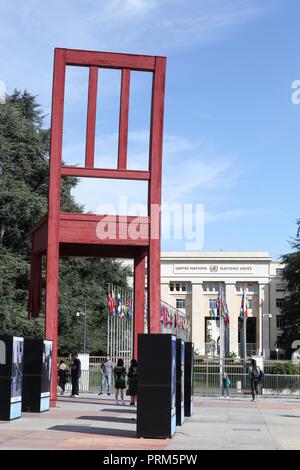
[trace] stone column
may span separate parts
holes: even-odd
[[[269,336],[268,317],[265,315],[268,313],[269,309],[268,295],[266,295],[268,288],[267,284],[259,284],[259,305],[257,323],[256,341],[257,345],[256,347],[257,351],[257,355],[261,356],[263,352],[263,348],[269,341]]]
[[[195,350],[198,350],[201,355],[205,355],[205,313],[202,308],[203,302],[203,294],[202,283],[192,283],[192,317],[191,315],[192,323],[192,331],[191,335]]]
[[[239,314],[236,303],[236,290],[235,283],[231,282],[226,282],[225,285],[226,300],[230,316],[229,331],[229,352],[235,352],[238,356],[238,314]]]
[[[270,306],[269,285],[267,284],[259,284],[259,315],[260,319],[259,323],[261,330],[259,335],[258,354],[264,353],[265,358],[268,359],[270,355],[270,321],[269,317],[270,311]]]

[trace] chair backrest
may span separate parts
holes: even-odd
[[[60,209],[60,181],[62,176],[68,176],[140,180],[148,181],[148,215],[151,219],[151,205],[160,205],[161,201],[162,155],[163,127],[165,76],[166,58],[162,57],[64,49],[55,48],[52,106],[50,159],[49,202],[50,217],[58,216]],[[66,66],[84,66],[89,68],[89,75],[85,155],[85,167],[66,166],[62,165],[62,149],[65,79]],[[121,69],[121,81],[117,169],[95,168],[94,163],[96,116],[97,98],[98,69]],[[152,96],[150,130],[149,163],[149,170],[127,170],[128,120],[130,101],[130,71],[142,71],[152,73]]]

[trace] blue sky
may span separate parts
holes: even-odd
[[[53,49],[58,47],[160,55],[167,55],[167,67],[163,177],[163,202],[205,204],[204,250],[267,250],[275,258],[289,250],[288,239],[296,233],[296,219],[300,217],[299,196],[300,106],[292,103],[292,81],[300,79],[299,24],[300,3],[296,0],[114,0],[109,1],[73,0],[45,2],[34,0],[8,2],[2,0],[0,19],[0,80],[4,80],[8,93],[14,88],[27,89],[38,96],[49,123],[51,100]],[[119,83],[119,72],[100,72],[97,126],[96,159],[101,167],[115,165]],[[64,142],[64,158],[67,163],[79,163],[83,158],[86,104],[87,69],[68,71],[67,82]],[[132,167],[144,167],[147,153],[150,88],[149,76],[137,72],[132,78],[132,105],[130,117],[130,140],[129,163]],[[95,211],[102,201],[115,201],[116,194],[123,192],[124,185],[103,181],[83,180],[74,194],[90,210]],[[130,203],[145,201],[145,185],[131,185],[128,189]],[[166,250],[181,250],[185,249],[185,240],[164,240],[162,248]]]

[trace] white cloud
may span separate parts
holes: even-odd
[[[220,39],[241,25],[264,14],[272,5],[271,1],[262,2],[258,0],[192,0],[188,2],[180,0],[108,0],[72,0],[44,2],[37,0],[15,0],[2,5],[0,17],[0,54],[3,74],[0,78],[5,80],[9,89],[15,87],[26,87],[42,96],[42,100],[49,99],[51,91],[53,53],[54,47],[63,47],[96,50],[108,50],[124,52],[160,54],[170,53],[175,48],[199,46]]]
[[[242,171],[234,167],[236,159],[232,157],[218,155],[204,145],[181,136],[165,134],[164,141],[164,148],[163,183],[162,187],[163,195],[163,202],[167,204],[178,203],[204,203],[209,199],[211,203],[221,196],[224,200],[224,195],[228,189],[234,187]],[[131,203],[139,201],[140,193],[133,183],[128,183],[125,187],[125,183],[117,184],[110,182],[101,185],[88,179],[79,184],[74,193],[81,203],[85,203],[87,210],[95,210],[95,200],[99,201],[103,200],[103,191],[108,199],[105,203],[112,197],[116,200],[117,195],[129,193]],[[145,146],[148,142],[148,133],[144,130],[129,133],[129,139],[132,143],[131,147],[132,151],[130,162],[130,169],[147,169],[146,165],[141,167],[141,162],[148,160]],[[116,134],[110,134],[101,137],[101,146],[97,138],[96,147],[102,150],[97,153],[96,160],[101,168],[116,168],[117,157],[116,152]],[[84,145],[73,145],[65,149],[63,157],[67,165],[82,161],[84,153]]]

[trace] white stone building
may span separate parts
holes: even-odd
[[[281,333],[280,326],[281,321],[280,312],[280,306],[285,294],[285,285],[282,279],[283,266],[277,261],[273,261],[267,252],[230,252],[221,251],[217,252],[163,252],[161,258],[161,297],[163,301],[186,312],[191,318],[192,339],[199,354],[218,354],[219,322],[211,319],[210,306],[210,300],[216,300],[221,287],[225,297],[230,314],[229,351],[239,354],[239,317],[242,293],[245,288],[249,304],[249,315],[247,321],[247,346],[249,354],[263,354],[268,359],[271,350],[280,349],[279,337]]]

